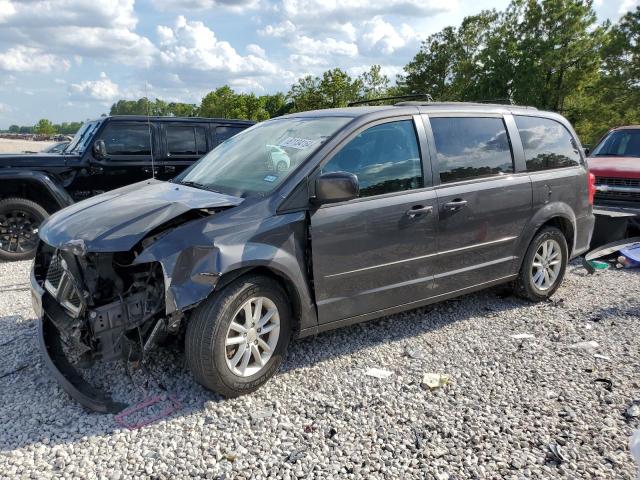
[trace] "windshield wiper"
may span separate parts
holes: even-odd
[[[206,185],[198,182],[190,181],[179,181],[181,182],[176,182],[179,184],[196,188],[213,192],[218,193],[220,193]]]

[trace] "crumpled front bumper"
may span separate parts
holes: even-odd
[[[48,293],[39,285],[32,268],[30,277],[32,304],[38,320],[38,337],[40,349],[45,363],[56,380],[68,394],[86,408],[100,413],[117,413],[128,406],[114,401],[107,395],[96,389],[86,381],[69,361],[65,355],[60,335],[54,324],[48,318],[44,306]]]

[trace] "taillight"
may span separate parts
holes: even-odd
[[[594,205],[594,199],[596,191],[596,178],[594,174],[590,172],[588,174],[588,197],[589,203],[590,205]]]

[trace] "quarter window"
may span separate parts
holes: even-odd
[[[217,126],[216,129],[216,143],[218,144],[223,142],[229,138],[244,130],[245,129],[241,127],[225,126]]]
[[[168,151],[170,155],[200,155],[206,153],[206,136],[204,127],[184,126],[168,126],[166,129],[167,145]]]
[[[136,125],[116,124],[110,123],[105,129],[101,137],[105,143],[106,151],[108,155],[149,156],[151,154],[150,141],[150,125]]]
[[[564,126],[554,120],[539,117],[521,116],[514,116],[521,137],[525,153],[527,171],[538,171],[579,165],[581,160],[577,144],[575,140]]]
[[[343,171],[355,174],[358,178],[360,187],[360,196],[364,197],[419,188],[424,186],[420,156],[414,125],[411,120],[403,120],[374,126],[360,133],[338,152],[322,169],[322,173],[339,171]]]
[[[503,120],[498,118],[446,117],[430,117],[435,143],[439,173],[441,183],[445,183],[510,173],[514,172],[513,161],[509,138]]]

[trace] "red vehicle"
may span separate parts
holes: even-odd
[[[594,243],[604,243],[622,238],[640,229],[640,125],[619,127],[611,130],[600,140],[589,156],[588,161],[590,172],[596,176],[596,189],[594,214],[596,214],[596,224],[594,234]]]

